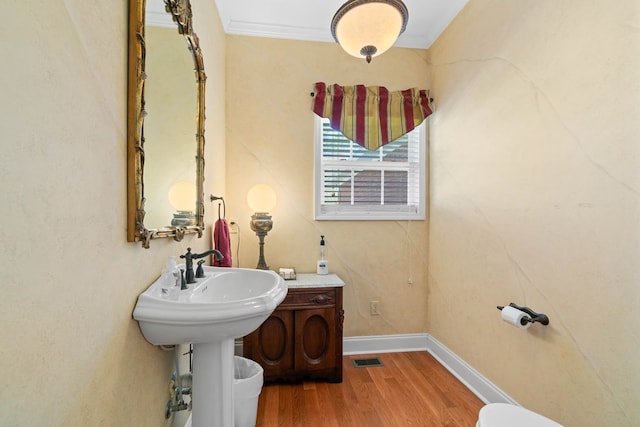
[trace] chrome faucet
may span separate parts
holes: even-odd
[[[181,259],[185,259],[186,268],[185,275],[185,279],[187,284],[196,283],[193,267],[193,260],[201,258],[213,254],[218,261],[224,258],[221,252],[215,249],[210,250],[202,253],[201,254],[191,253],[191,248],[187,248],[187,253],[183,255],[179,255]]]

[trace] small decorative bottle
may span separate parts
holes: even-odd
[[[317,274],[320,275],[327,275],[328,273],[328,261],[326,260],[325,251],[325,244],[324,235],[321,235],[320,248],[320,258],[317,262]]]

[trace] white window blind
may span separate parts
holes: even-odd
[[[316,117],[315,218],[319,220],[367,220],[425,219],[425,131],[426,121],[411,132],[375,151],[370,151],[347,139],[342,133],[331,128],[328,119]]]

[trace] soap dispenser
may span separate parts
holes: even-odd
[[[180,291],[181,281],[181,274],[177,267],[175,256],[170,256],[167,261],[166,265],[162,272],[161,276],[162,288],[161,287],[162,297],[174,300],[178,299]]]
[[[328,261],[326,260],[325,249],[325,244],[324,235],[321,235],[320,248],[320,258],[317,262],[317,274],[320,275],[327,275],[328,273]]]

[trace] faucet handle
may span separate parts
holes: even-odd
[[[200,259],[197,263],[198,266],[197,267],[195,275],[196,278],[201,278],[205,277],[204,272],[202,265],[205,261],[204,259]]]
[[[192,259],[191,249],[189,246],[187,249],[187,253],[179,256],[181,259],[185,259],[186,258],[188,260]]]
[[[189,288],[188,287],[185,278],[185,274],[184,276],[185,271],[184,269],[180,269],[181,279],[181,290],[185,290]]]

